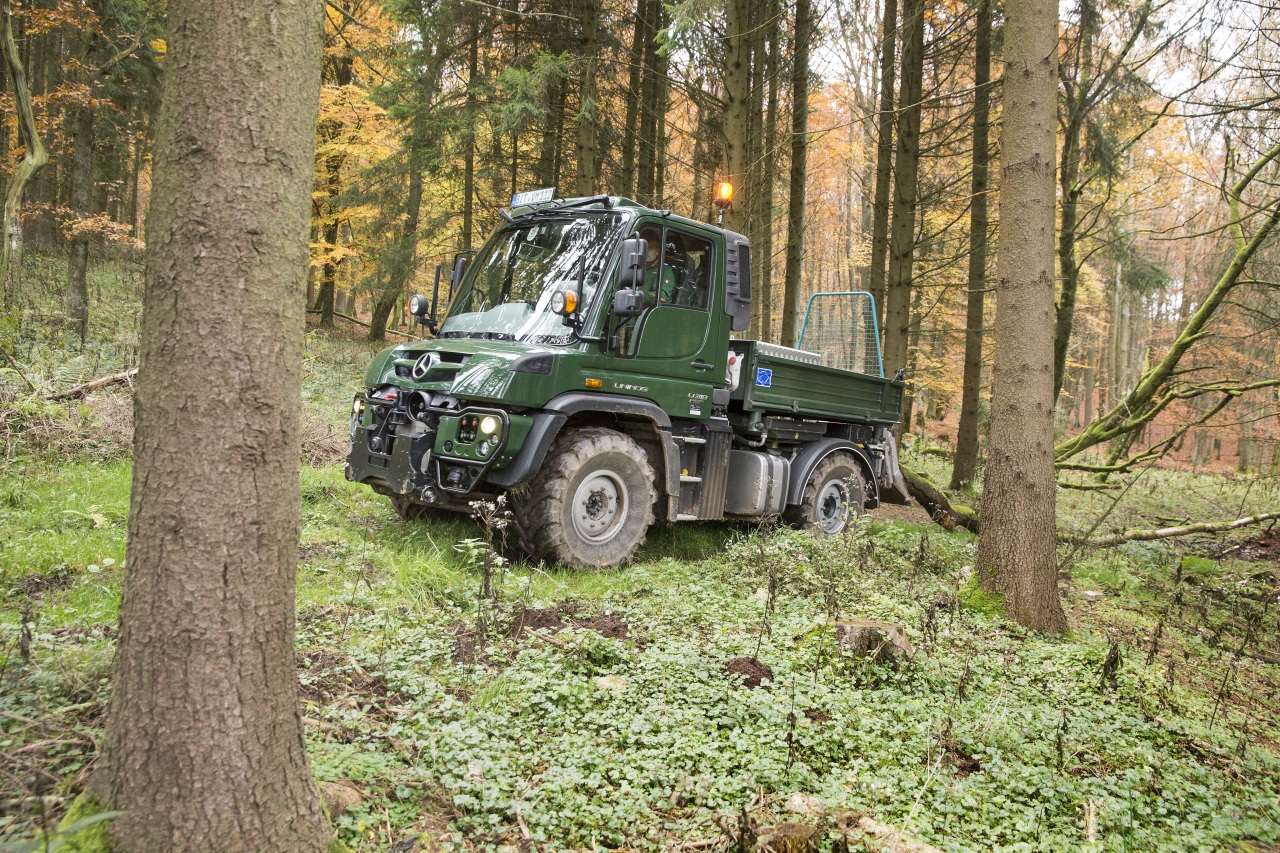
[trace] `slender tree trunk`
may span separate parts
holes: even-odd
[[[473,20],[470,29],[466,102],[467,123],[464,133],[463,219],[461,241],[461,250],[471,250],[473,242],[475,191],[475,164],[476,142],[474,126],[479,117],[476,90],[478,84],[479,58],[479,10],[472,10]]]
[[[886,299],[883,361],[886,372],[891,373],[906,366],[912,280],[912,265],[915,239],[922,91],[925,0],[904,0],[902,72],[899,101],[889,264]]]
[[[0,237],[0,285],[3,289],[4,307],[7,312],[11,307],[21,259],[22,235],[21,208],[23,193],[28,183],[48,162],[48,153],[38,133],[32,108],[31,92],[27,84],[24,66],[19,58],[14,40],[11,10],[8,0],[0,0],[0,15],[3,31],[2,48],[11,79],[18,116],[19,133],[26,146],[26,154],[12,174],[6,193]]]
[[[639,112],[643,65],[643,46],[646,42],[647,0],[636,0],[635,24],[631,46],[627,54],[629,62],[628,85],[626,95],[626,105],[621,162],[621,185],[618,191],[622,196],[635,197],[635,163],[637,136],[636,128]]]
[[[770,341],[774,340],[773,315],[774,223],[774,200],[778,158],[776,150],[779,103],[778,75],[780,42],[782,35],[780,0],[770,0],[767,13],[772,18],[767,28],[768,48],[765,57],[766,64],[765,79],[768,89],[763,148],[764,152],[761,184],[759,189],[763,222],[761,241],[756,250],[761,262],[761,271],[758,281],[753,283],[761,304],[759,340]]]
[[[106,729],[91,788],[103,803],[123,812],[110,827],[117,851],[324,850],[332,834],[311,780],[299,709],[294,641],[295,581],[299,525],[299,425],[304,283],[321,56],[320,4],[285,0],[267,6],[250,0],[169,0],[168,61],[157,137],[142,324],[142,359],[136,385],[134,463],[124,588]]]
[[[367,339],[371,341],[384,341],[388,319],[392,310],[402,301],[406,284],[412,276],[416,268],[416,248],[424,183],[421,171],[415,166],[416,157],[411,157],[408,193],[402,234],[394,251],[395,257],[390,269],[385,286],[372,307]]]
[[[577,120],[577,156],[576,195],[587,196],[594,194],[597,170],[596,159],[596,133],[598,118],[596,78],[598,17],[600,0],[582,0],[582,35],[580,45],[580,54],[582,66],[579,105]]]
[[[982,527],[977,558],[979,584],[1003,596],[1006,615],[1028,628],[1059,632],[1068,626],[1057,595],[1052,371],[1053,355],[1055,156],[1058,20],[1056,0],[1006,0],[1004,109],[1001,150],[1000,223],[990,446],[982,499]]]
[[[93,154],[95,113],[91,106],[84,106],[77,111],[74,127],[71,176],[72,180],[72,210],[79,219],[89,217],[93,181],[94,159]],[[89,248],[89,236],[81,230],[72,237],[68,267],[68,283],[66,297],[68,314],[75,323],[79,334],[81,350],[85,347],[87,333],[89,302],[87,275]]]
[[[895,61],[897,30],[897,0],[884,0],[883,6],[880,54],[880,86],[873,218],[871,231],[872,241],[868,287],[874,298],[879,321],[883,329],[886,304],[886,257],[887,253],[891,182],[893,167],[893,152]]]
[[[796,0],[792,85],[792,142],[788,212],[788,232],[782,325],[782,342],[784,346],[795,347],[799,332],[799,308],[801,300],[801,266],[804,254],[804,244],[808,135],[809,87],[809,48],[813,33],[811,0]]]
[[[989,173],[990,58],[992,0],[980,0],[977,12],[975,63],[975,101],[974,112],[968,272],[964,366],[962,400],[951,483],[951,489],[961,489],[974,481],[979,447],[978,425],[981,385],[988,226],[987,196]]]
[[[752,4],[749,0],[727,0],[726,9],[725,66],[724,72],[725,108],[723,123],[724,135],[724,179],[739,188],[745,183],[749,167],[747,156],[749,126],[751,34],[749,28]],[[730,230],[745,234],[748,218],[747,202],[735,191],[735,202],[725,211],[724,226]]]

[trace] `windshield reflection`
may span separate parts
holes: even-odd
[[[519,222],[496,233],[481,251],[439,332],[439,337],[477,337],[565,345],[574,340],[570,329],[550,307],[553,294],[560,289],[577,290],[580,273],[583,279],[579,315],[588,313],[602,282],[608,257],[617,242],[623,218],[616,214],[581,214],[575,217],[540,217],[530,222]]]

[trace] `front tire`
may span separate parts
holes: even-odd
[[[649,526],[654,522],[655,474],[643,449],[630,437],[610,429],[593,427],[571,430],[557,438],[542,467],[527,488],[512,496],[512,509],[520,529],[522,546],[533,558],[578,568],[610,567],[628,562],[645,540]]]
[[[787,509],[783,517],[791,524],[829,536],[840,534],[847,529],[852,518],[863,513],[865,501],[865,480],[859,462],[849,453],[836,452],[822,460],[812,473],[803,491],[800,503]]]

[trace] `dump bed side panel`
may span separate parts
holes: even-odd
[[[744,355],[739,385],[730,398],[741,402],[743,410],[793,414],[823,419],[886,424],[898,423],[904,384],[879,377],[846,371],[806,362],[805,354],[789,355],[780,348],[751,341],[736,340],[731,342],[732,349]]]

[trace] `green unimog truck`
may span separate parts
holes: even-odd
[[[506,494],[523,549],[534,558],[579,567],[613,566],[631,559],[652,524],[696,520],[781,518],[831,534],[843,530],[850,515],[890,497],[906,500],[891,429],[899,418],[903,382],[883,377],[874,333],[860,337],[856,355],[864,373],[843,369],[854,345],[812,301],[804,324],[809,335],[822,322],[834,329],[817,353],[734,337],[749,326],[751,307],[750,246],[742,235],[612,196],[523,203],[518,195],[503,223],[477,253],[455,259],[444,320],[437,322],[440,272],[432,302],[415,295],[409,307],[434,337],[391,347],[376,356],[353,403],[346,477],[383,493],[406,521],[431,509],[470,512],[470,502]],[[860,315],[874,327],[874,308]]]

